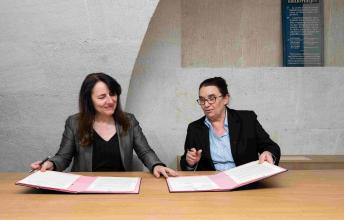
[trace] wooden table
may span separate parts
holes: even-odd
[[[37,220],[66,219],[176,219],[297,219],[331,219],[344,219],[344,170],[292,170],[285,173],[260,181],[256,188],[226,192],[169,193],[166,182],[163,178],[157,179],[150,174],[145,172],[119,173],[81,173],[85,175],[112,176],[142,176],[140,194],[71,194],[32,189],[14,185],[16,181],[26,176],[28,173],[0,173],[0,219],[33,219]],[[180,175],[192,175],[213,174],[213,172],[179,172]]]
[[[291,170],[304,170],[315,169],[313,170],[319,169],[317,170],[324,169],[344,169],[344,155],[282,155],[280,161],[279,166]]]

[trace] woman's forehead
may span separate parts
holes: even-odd
[[[204,86],[200,88],[199,92],[199,96],[205,97],[211,95],[219,95],[220,93],[219,89],[217,88],[219,87],[214,86],[210,85],[212,86]]]
[[[98,94],[99,93],[107,93],[109,92],[109,88],[104,82],[100,81],[98,81],[94,86],[92,90],[92,93]]]

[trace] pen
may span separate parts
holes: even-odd
[[[198,162],[195,166],[194,170],[193,171],[194,173],[197,169],[198,165]]]
[[[193,172],[195,172],[196,171],[198,166],[198,162],[194,165]],[[188,152],[194,152],[190,149],[188,149]],[[196,150],[197,152],[197,149]]]
[[[50,156],[48,156],[40,162],[39,165],[42,166],[44,162],[45,162],[50,159]],[[28,172],[30,173],[34,171],[34,169],[32,169]]]

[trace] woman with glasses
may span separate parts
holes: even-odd
[[[143,163],[156,177],[165,176],[175,176],[176,172],[163,164],[149,145],[136,118],[132,114],[122,111],[120,100],[121,91],[121,87],[113,77],[103,73],[93,73],[86,76],[82,84],[79,95],[79,113],[71,116],[66,121],[65,128],[59,150],[56,155],[43,163],[41,161],[37,161],[31,164],[31,169],[40,171],[51,170],[62,171],[66,169],[73,159],[72,171],[78,172],[105,171],[132,171],[133,159],[133,149]]]
[[[204,80],[199,87],[199,98],[197,101],[201,107],[205,115],[201,118],[189,124],[185,144],[185,151],[181,159],[180,163],[182,170],[217,170],[221,171],[230,169],[243,164],[260,159],[260,163],[266,161],[273,164],[278,164],[280,157],[280,148],[269,136],[258,121],[257,116],[253,111],[243,111],[231,109],[227,107],[230,99],[226,81],[220,77],[215,77]]]

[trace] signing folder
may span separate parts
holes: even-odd
[[[265,162],[260,164],[258,161],[254,161],[213,175],[195,176],[169,177],[167,180],[168,187],[170,192],[182,192],[205,191],[226,191],[234,189],[278,174],[287,171],[287,170],[278,166]]]
[[[91,176],[87,176],[79,175],[68,173],[52,171],[47,171],[43,172],[37,171],[23,179],[16,182],[15,184],[29,187],[50,190],[66,192],[71,193],[139,193],[141,178],[139,177],[113,177]]]

